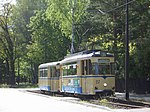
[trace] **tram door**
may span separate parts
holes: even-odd
[[[54,91],[54,77],[55,71],[55,67],[51,66],[50,68],[50,72],[51,78],[50,79],[51,91]]]
[[[90,75],[90,65],[91,61],[89,60],[82,60],[81,63],[81,67],[82,81],[82,93],[85,94],[90,92],[89,87],[89,85],[93,85],[87,80],[89,80],[88,75]]]
[[[59,66],[58,67],[54,66],[52,66],[51,69],[51,90],[54,91],[58,91],[59,89],[59,80],[60,72],[60,68],[58,68]]]

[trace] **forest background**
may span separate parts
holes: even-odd
[[[85,50],[90,49],[99,49],[113,53],[114,53],[116,65],[116,86],[120,83],[123,84],[124,78],[125,49],[125,19],[126,15],[125,6],[125,0],[56,0],[16,0],[16,4],[12,4],[9,2],[1,3],[0,14],[0,84],[16,85],[16,81],[17,83],[28,82],[34,84],[38,84],[38,68],[39,64],[49,62],[57,61],[62,59],[68,54],[70,54],[72,35],[74,38],[74,51],[76,52]],[[142,84],[144,80],[149,87],[150,83],[150,24],[150,0],[129,0],[129,51],[130,55],[129,60],[129,76],[132,81],[131,83],[137,87],[139,86],[135,83]],[[150,90],[147,89],[143,91],[150,92]],[[123,85],[122,90],[125,89]]]

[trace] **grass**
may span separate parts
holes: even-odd
[[[109,103],[110,102],[106,99],[103,99],[99,101],[99,105],[105,106],[110,108],[113,109],[117,107],[115,107]]]
[[[37,84],[25,83],[20,83],[19,85],[15,84],[17,85],[10,85],[4,84],[0,84],[0,88],[37,88],[39,86]]]
[[[0,88],[9,88],[9,85],[4,84],[0,84]]]

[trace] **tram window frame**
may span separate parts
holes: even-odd
[[[110,63],[111,71],[111,75],[115,75],[115,65],[116,67],[115,62],[111,62],[113,63]]]
[[[99,73],[98,64],[99,63],[96,62],[92,63],[92,74],[94,75],[98,75]]]
[[[58,69],[56,69],[56,77],[59,77],[60,75],[60,70]]]
[[[53,67],[53,77],[56,77],[56,67]]]
[[[111,67],[110,63],[104,63],[106,64],[102,63],[101,63],[96,62],[92,63],[92,74],[95,75],[105,75],[108,74],[106,75],[111,74]],[[102,71],[102,68],[105,69],[106,69],[105,72],[106,70],[106,73],[100,71]],[[107,67],[105,66],[109,66]],[[104,67],[105,67],[105,68],[104,68]],[[107,70],[106,67],[107,69],[108,68]],[[103,70],[103,71],[104,71],[104,70]]]
[[[48,70],[46,69],[42,70],[44,71],[44,73],[43,77],[48,77]]]
[[[41,69],[40,70],[40,77],[48,77],[48,69],[43,68]]]
[[[82,60],[81,63],[81,71],[82,75],[86,75],[84,73],[84,68],[85,70],[84,65],[84,60]]]
[[[77,63],[70,63],[63,66],[63,76],[73,75],[77,75]]]
[[[43,77],[43,69],[40,69],[40,77]]]
[[[70,73],[71,71],[70,75],[77,75],[77,64],[72,64],[70,67]]]
[[[67,66],[64,65],[63,68],[63,76],[67,76],[68,72],[67,70]]]
[[[91,68],[92,63],[90,59],[86,60],[86,66],[85,71],[86,69],[86,75],[90,75],[92,72],[92,66]]]
[[[52,72],[52,67],[50,67],[50,77],[53,77]]]
[[[57,77],[56,74],[56,67],[55,66],[51,66],[50,69],[50,77]]]
[[[105,75],[106,74],[111,74],[111,71],[110,64],[99,64],[99,74]],[[105,73],[104,74],[104,72],[105,72]]]

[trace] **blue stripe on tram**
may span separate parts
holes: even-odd
[[[63,92],[76,93],[82,93],[82,88],[80,87],[68,86],[62,86],[62,90]]]
[[[40,86],[40,88],[39,86],[40,90],[50,91],[51,89],[51,87],[49,86]]]
[[[104,76],[97,75],[87,76],[89,75],[83,76],[85,75],[80,76],[76,75],[75,76],[71,75],[73,76],[63,76],[63,78],[105,78],[103,79],[115,77],[116,76],[108,76],[106,75],[107,76],[103,75]]]

